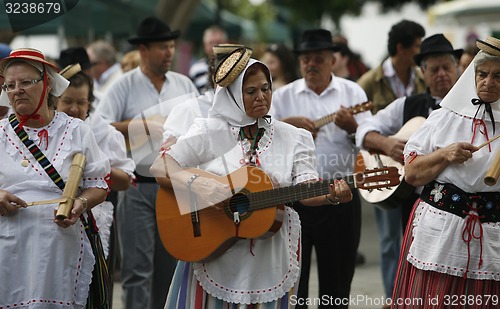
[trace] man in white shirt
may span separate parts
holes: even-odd
[[[93,103],[94,108],[96,108],[109,87],[123,74],[120,65],[116,60],[116,50],[110,43],[103,40],[99,40],[90,44],[86,49],[89,58],[92,65],[90,71],[90,75],[94,81],[94,95],[96,99]]]
[[[338,49],[333,45],[330,32],[322,29],[305,31],[300,46],[295,52],[299,54],[300,67],[303,78],[282,87],[273,94],[273,101],[271,112],[276,118],[310,131],[315,137],[316,150],[318,161],[318,171],[321,178],[326,179],[341,177],[352,174],[358,150],[349,135],[355,133],[359,122],[371,117],[371,112],[363,112],[353,116],[348,108],[367,101],[366,95],[360,86],[349,80],[335,76],[331,73],[335,60],[334,52]],[[308,295],[308,286],[311,255],[313,246],[317,255],[317,259],[320,297],[327,297],[341,303],[343,299],[349,299],[350,289],[355,267],[356,255],[360,237],[361,217],[360,201],[357,191],[353,191],[353,202],[335,206],[329,204],[317,207],[307,207],[295,202],[294,207],[299,214],[302,227],[302,248],[303,258],[298,297],[304,300]],[[335,113],[334,122],[317,128],[313,120]],[[333,301],[324,308],[332,308]]]
[[[163,308],[171,279],[177,262],[166,251],[161,243],[157,232],[155,207],[158,185],[149,173],[150,162],[136,162],[136,185],[131,187],[120,197],[117,212],[117,225],[122,257],[121,278],[126,309],[149,308]],[[129,125],[132,119],[165,101],[188,94],[198,95],[197,89],[187,76],[170,71],[175,52],[175,39],[180,36],[180,31],[171,31],[168,25],[155,17],[148,17],[141,22],[138,28],[136,37],[129,39],[130,44],[138,45],[141,57],[141,65],[125,74],[110,87],[96,111],[106,120],[113,125],[128,139],[129,135]],[[156,121],[135,121],[141,126],[147,126],[148,133],[161,139],[164,119]],[[149,149],[150,154],[156,157],[158,149]]]

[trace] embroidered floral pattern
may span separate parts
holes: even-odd
[[[434,202],[438,202],[442,199],[443,195],[442,191],[444,187],[444,185],[441,185],[436,183],[435,186],[435,188],[431,191],[430,195],[435,197],[433,197]]]

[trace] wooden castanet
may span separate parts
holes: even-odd
[[[500,174],[500,148],[497,152],[495,159],[493,163],[490,167],[484,178],[484,183],[489,186],[494,186],[496,183]]]
[[[68,198],[65,202],[60,202],[56,215],[56,219],[65,219],[69,217],[73,205],[74,199],[76,196],[79,184],[82,177],[84,168],[86,161],[85,157],[82,153],[78,153],[74,155],[72,163],[70,169],[65,187],[63,191],[62,198]]]

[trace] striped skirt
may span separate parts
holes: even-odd
[[[201,287],[194,274],[191,263],[179,261],[173,278],[171,284],[164,309],[247,309],[286,309],[293,308],[290,299],[290,295],[296,295],[298,286],[298,281],[292,289],[281,298],[271,302],[259,304],[252,304],[248,305],[242,304],[229,303],[216,298],[209,294]]]
[[[420,309],[461,308],[473,309],[496,308],[500,308],[500,282],[493,280],[480,280],[472,279],[431,271],[418,269],[406,260],[412,242],[413,228],[413,222],[415,215],[415,211],[420,201],[419,199],[415,204],[407,226],[401,252],[397,275],[392,296],[392,304],[391,308],[416,308]]]

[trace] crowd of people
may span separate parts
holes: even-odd
[[[0,276],[9,285],[0,285],[0,308],[111,308],[113,274],[118,260],[124,308],[307,308],[312,254],[317,260],[320,308],[348,308],[351,291],[351,284],[361,255],[358,251],[361,232],[361,197],[351,176],[357,172],[360,149],[377,158],[386,156],[401,167],[401,184],[409,189],[393,200],[373,203],[380,241],[381,269],[385,297],[389,300],[382,308],[450,308],[454,301],[464,308],[497,308],[500,291],[499,221],[500,215],[500,185],[482,180],[491,166],[498,166],[496,124],[500,122],[500,40],[490,36],[458,49],[441,33],[429,35],[419,23],[404,19],[388,29],[387,56],[377,67],[369,69],[343,36],[324,29],[305,29],[294,48],[281,43],[255,49],[232,40],[220,25],[209,27],[203,34],[203,58],[194,62],[188,76],[172,71],[176,53],[176,41],[182,34],[155,16],[140,21],[136,34],[128,40],[133,49],[121,57],[113,45],[103,40],[64,49],[57,62],[50,62],[41,51],[29,48],[13,49],[0,44],[0,143],[3,147],[0,186]],[[419,116],[423,120],[411,128],[411,137],[397,138],[397,133]],[[357,108],[371,101],[372,111]],[[163,224],[168,221],[171,234],[166,236]],[[422,303],[396,301],[421,298]]]

